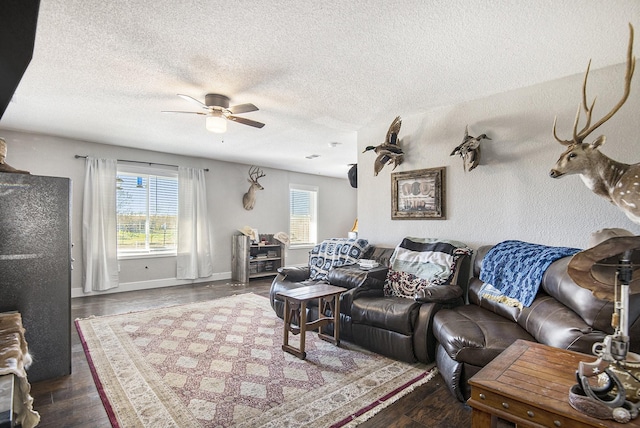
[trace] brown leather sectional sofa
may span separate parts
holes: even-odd
[[[473,266],[473,275],[469,282],[469,304],[439,311],[433,319],[433,332],[438,341],[436,361],[439,370],[452,393],[461,401],[466,401],[470,394],[467,380],[515,341],[521,339],[542,343],[551,346],[592,355],[593,344],[604,340],[605,336],[614,332],[610,322],[614,303],[594,297],[590,290],[580,287],[569,277],[567,269],[571,256],[554,261],[545,272],[539,292],[531,305],[522,309],[507,306],[489,299],[483,299],[479,292],[483,282],[479,279],[483,258],[492,247],[484,246],[477,250]],[[640,352],[640,294],[630,295],[629,335],[631,339],[631,352]]]
[[[372,247],[364,258],[378,260],[380,267],[369,270],[363,270],[357,265],[334,268],[329,272],[327,281],[333,285],[344,287],[349,290],[341,295],[341,316],[340,334],[341,340],[345,340],[375,352],[401,361],[412,362],[420,361],[426,363],[434,361],[436,344],[431,328],[433,317],[441,308],[463,304],[462,288],[454,284],[460,278],[468,278],[469,258],[462,260],[452,279],[452,284],[435,287],[428,293],[423,293],[414,300],[401,297],[384,297],[383,288],[393,248]],[[281,268],[272,284],[270,292],[271,305],[279,317],[283,318],[284,303],[277,292],[311,285],[318,282],[309,280],[310,271],[309,266],[299,267]],[[311,302],[308,309],[307,319],[312,320],[317,319],[318,311],[316,302]],[[332,333],[332,325],[328,330]]]
[[[441,374],[453,395],[461,401],[469,399],[468,379],[518,339],[539,342],[550,346],[592,354],[593,343],[602,342],[607,334],[612,334],[611,317],[613,306],[611,302],[595,298],[590,291],[577,285],[568,275],[567,268],[571,256],[554,261],[545,272],[540,289],[532,305],[521,309],[510,307],[481,297],[479,292],[483,282],[479,279],[482,259],[493,246],[482,246],[477,251],[472,266],[473,271],[469,282],[469,257],[463,259],[450,285],[436,287],[412,299],[397,297],[384,297],[382,290],[392,249],[374,248],[365,256],[382,262],[382,267],[369,271],[363,271],[357,266],[335,268],[329,273],[328,282],[349,289],[341,298],[341,338],[378,353],[403,361],[428,363],[435,360]],[[275,295],[278,291],[311,285],[308,268],[282,268],[271,285],[271,304],[278,316],[283,318],[283,302]],[[629,334],[631,338],[631,352],[640,353],[640,294],[630,296]],[[317,307],[310,306],[309,320],[317,318]]]

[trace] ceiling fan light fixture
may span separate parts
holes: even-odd
[[[225,133],[227,129],[227,121],[225,117],[219,116],[210,116],[206,118],[206,129],[211,132],[218,133]]]

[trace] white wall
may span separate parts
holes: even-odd
[[[360,236],[380,245],[394,246],[405,236],[434,237],[460,240],[475,248],[509,239],[516,239],[542,244],[585,248],[591,233],[602,228],[621,227],[640,235],[640,227],[629,220],[612,204],[588,190],[577,175],[553,179],[547,174],[565,148],[554,140],[552,130],[554,116],[558,115],[558,133],[561,138],[570,139],[576,110],[581,98],[582,74],[554,81],[436,110],[421,113],[393,111],[359,132],[358,185],[358,212]],[[403,120],[400,136],[406,154],[404,162],[395,172],[446,166],[446,220],[391,220],[391,167],[387,166],[377,177],[373,177],[373,162],[376,156],[370,152],[362,154],[364,146],[381,144],[395,115],[401,115]],[[638,113],[640,109],[640,76],[636,76],[629,99],[619,112],[585,141],[589,142],[602,133],[608,137],[601,151],[616,160],[628,163],[640,162],[640,140],[638,136]],[[623,64],[591,72],[587,92],[589,99],[597,95],[594,122],[609,111],[622,95],[624,68]],[[481,164],[473,171],[465,174],[460,157],[450,157],[450,153],[462,140],[467,123],[470,135],[488,134],[493,141],[483,141]],[[490,74],[490,60],[486,71]]]
[[[16,168],[28,170],[35,175],[66,177],[71,178],[73,187],[72,204],[72,256],[75,260],[72,276],[72,297],[84,295],[82,291],[82,249],[81,226],[85,163],[83,159],[74,159],[76,155],[154,162],[199,168],[209,168],[207,179],[208,204],[214,240],[214,276],[207,279],[228,279],[231,275],[231,236],[246,224],[257,229],[261,233],[288,232],[289,200],[289,183],[318,186],[319,190],[319,217],[318,238],[345,237],[352,226],[356,215],[356,189],[351,188],[347,179],[339,179],[271,169],[263,169],[266,174],[260,181],[265,189],[258,192],[255,208],[251,211],[244,210],[242,203],[242,197],[249,187],[247,176],[249,166],[200,158],[186,157],[28,133],[0,129],[0,135],[6,140],[8,147],[7,163]],[[120,261],[120,286],[115,292],[188,283],[176,279],[176,257],[155,257]],[[286,256],[286,265],[306,264],[309,249],[288,249]]]

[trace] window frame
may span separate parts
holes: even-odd
[[[315,186],[295,184],[289,183],[289,235],[291,240],[293,237],[291,225],[292,220],[291,203],[292,191],[308,192],[312,194],[310,211],[311,209],[311,223],[313,227],[309,234],[310,242],[302,243],[295,243],[291,241],[289,247],[293,249],[312,248],[317,245],[318,239],[318,223],[319,201],[319,188]]]
[[[158,177],[175,179],[177,184],[176,213],[176,231],[178,226],[179,187],[178,176],[178,171],[174,168],[162,166],[142,165],[131,165],[118,163],[116,175],[124,174],[133,175],[145,176],[148,184],[149,175]],[[141,250],[135,250],[121,251],[119,245],[117,249],[117,260],[146,258],[177,257],[177,242],[176,248],[172,249],[154,250],[149,249]],[[149,218],[149,202],[147,197],[147,218]],[[148,238],[149,232],[147,222],[145,233]],[[116,224],[118,222],[118,209],[116,205]],[[117,205],[117,188],[116,190],[116,203]]]

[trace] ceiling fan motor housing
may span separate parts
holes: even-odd
[[[226,96],[218,94],[207,94],[205,97],[205,104],[210,107],[221,107],[225,109],[228,109],[230,101],[230,98]]]

